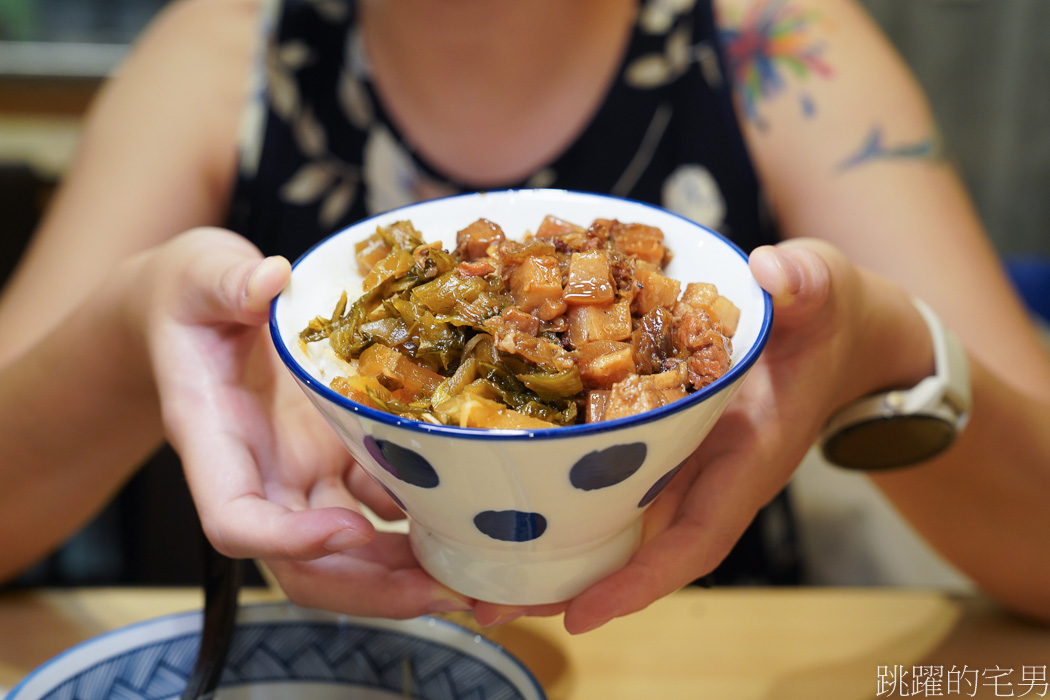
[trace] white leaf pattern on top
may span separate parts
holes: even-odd
[[[675,80],[685,73],[692,61],[692,27],[684,23],[668,35],[662,53],[649,53],[634,60],[627,68],[624,75],[624,80],[627,85],[641,89],[661,87]]]
[[[680,165],[665,181],[662,190],[662,201],[664,207],[709,228],[720,229],[725,221],[726,203],[721,191],[714,177],[706,167],[698,164]]]
[[[692,10],[697,0],[650,0],[640,9],[638,23],[641,28],[650,34],[665,34],[670,30],[678,16]]]
[[[377,214],[412,203],[457,193],[451,187],[426,175],[418,168],[409,154],[384,126],[376,125],[370,130],[364,151],[364,179],[367,186],[366,205],[370,214]]]
[[[281,187],[279,195],[284,201],[296,204],[307,204],[317,201],[331,185],[335,179],[336,175],[333,168],[324,163],[309,162],[296,171],[290,179]]]

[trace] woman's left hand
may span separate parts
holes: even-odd
[[[555,614],[564,610],[566,628],[573,633],[586,632],[618,616],[627,615],[711,572],[726,556],[762,506],[769,502],[787,483],[832,410],[893,380],[929,366],[910,358],[930,357],[928,333],[906,294],[894,286],[855,268],[831,245],[814,240],[799,239],[755,250],[750,259],[752,273],[774,300],[774,323],[767,347],[714,429],[646,513],[643,544],[626,566],[598,582],[567,603],[531,608],[518,608],[478,602],[474,616],[483,624],[497,624],[522,614]],[[898,355],[907,358],[912,344],[915,352],[899,366],[871,355],[882,346],[869,340],[887,329],[906,346]],[[876,374],[857,369],[878,366]]]

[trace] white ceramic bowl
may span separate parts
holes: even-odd
[[[473,698],[480,700],[543,700],[546,696],[534,676],[517,660],[499,646],[468,629],[437,618],[426,617],[405,621],[358,618],[299,608],[288,603],[242,606],[217,696],[221,700],[377,700]],[[199,647],[202,615],[199,611],[157,618],[104,634],[77,646],[36,669],[11,691],[6,700],[177,700],[186,683]]]
[[[689,220],[654,206],[607,196],[552,190],[522,190],[465,195],[419,203],[364,220],[321,242],[294,264],[290,283],[272,305],[270,329],[280,356],[358,462],[390,493],[409,516],[411,545],[425,570],[451,588],[478,599],[507,604],[541,604],[565,600],[625,564],[639,544],[642,512],[707,434],[763,349],[772,321],[772,302],[751,276],[744,253],[721,236]],[[742,311],[733,340],[732,367],[721,379],[683,399],[641,415],[599,423],[530,431],[496,431],[433,425],[374,410],[344,398],[320,381],[298,345],[298,334],[313,317],[329,315],[343,289],[360,290],[352,246],[381,227],[402,219],[411,221],[427,242],[440,241],[448,251],[456,247],[455,233],[482,216],[500,225],[510,239],[536,229],[547,214],[587,227],[597,217],[660,227],[674,256],[666,274],[683,282],[710,282]]]

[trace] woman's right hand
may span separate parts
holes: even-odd
[[[403,534],[378,533],[359,511],[352,488],[383,516],[401,516],[388,499],[376,498],[378,489],[367,479],[279,360],[265,327],[270,302],[289,280],[290,265],[281,257],[263,258],[250,242],[225,230],[205,228],[192,230],[139,257],[136,284],[147,291],[131,303],[134,327],[141,328],[158,388],[166,436],[180,456],[206,536],[217,549],[230,557],[263,559],[291,599],[300,604],[353,614],[403,618],[434,612],[470,609],[472,602],[440,585],[420,568]]]

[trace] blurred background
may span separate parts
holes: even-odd
[[[1050,0],[862,0],[907,60],[928,93],[942,127],[948,152],[958,165],[996,247],[1034,309],[1047,313],[1050,298],[1043,265],[1050,257],[1050,45],[1043,37],[1050,26]],[[83,115],[100,83],[115,70],[133,40],[167,0],[0,0],[0,283],[7,278],[75,150]],[[166,537],[163,551],[158,552],[156,534],[166,531],[196,531],[196,522],[185,515],[188,496],[175,458],[166,450],[129,485],[122,497],[69,545],[21,580],[21,584],[196,584],[198,569],[185,566],[200,545],[194,537]],[[799,473],[796,506],[809,524],[800,529],[802,547],[824,555],[808,575],[812,583],[882,583],[966,585],[919,542],[865,482],[809,462]],[[157,509],[158,498],[139,498],[142,493],[167,494]],[[116,532],[121,545],[111,546]]]

